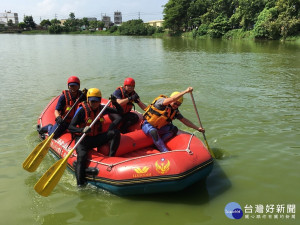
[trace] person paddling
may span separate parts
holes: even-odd
[[[64,90],[60,96],[57,103],[54,113],[55,117],[55,122],[57,123],[53,124],[55,125],[49,124],[39,129],[39,127],[38,126],[38,131],[42,138],[44,139],[44,134],[47,133],[50,135],[55,131],[53,138],[56,139],[62,135],[67,129],[71,121],[80,102],[81,102],[86,98],[85,93],[84,93],[78,89],[80,89],[80,79],[76,76],[70,76],[67,81],[68,90]],[[66,118],[64,117],[67,116]]]
[[[88,157],[88,152],[92,149],[103,145],[110,142],[110,147],[109,156],[114,156],[119,146],[121,137],[120,133],[116,128],[116,123],[114,122],[111,123],[107,131],[103,131],[102,127],[104,121],[103,116],[111,113],[117,114],[121,114],[123,111],[122,107],[118,104],[115,97],[111,95],[111,101],[115,108],[107,107],[92,128],[89,126],[102,109],[105,106],[101,105],[102,94],[100,90],[96,88],[90,88],[87,93],[87,101],[80,104],[80,106],[76,112],[68,128],[71,133],[75,133],[75,143],[81,138],[81,134],[85,133],[86,137],[79,143],[76,149],[77,155],[77,162],[75,168],[75,173],[77,181],[77,185],[80,187],[85,186],[86,182],[85,175],[85,170]]]
[[[152,137],[154,143],[160,152],[167,152],[168,148],[165,146],[165,142],[177,134],[178,130],[176,126],[172,124],[172,120],[177,119],[181,121],[185,125],[189,127],[204,133],[206,131],[201,127],[197,126],[189,120],[184,117],[179,111],[179,107],[183,102],[183,94],[189,93],[193,91],[193,87],[189,87],[184,91],[180,92],[176,91],[172,93],[169,97],[161,95],[154,99],[153,102],[144,110],[146,111],[143,116],[144,118],[142,126],[142,129],[145,134]]]

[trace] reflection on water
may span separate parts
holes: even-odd
[[[294,43],[255,41],[195,40],[176,38],[158,39],[148,38],[58,35],[0,35],[0,53],[1,79],[0,87],[1,109],[0,125],[1,149],[0,165],[1,189],[0,193],[1,201],[2,222],[6,224],[117,224],[231,224],[232,221],[224,219],[224,206],[234,200],[241,205],[267,203],[295,204],[300,202],[298,191],[300,187],[299,179],[300,159],[299,127],[300,69],[300,46]],[[22,170],[22,162],[38,143],[35,130],[37,118],[50,99],[66,88],[66,80],[71,75],[80,76],[82,88],[99,87],[104,97],[108,97],[123,81],[125,77],[131,76],[136,79],[136,90],[144,103],[149,103],[160,94],[168,95],[176,90],[181,91],[192,85],[194,96],[209,145],[218,158],[211,174],[205,182],[200,182],[182,192],[145,196],[118,197],[101,190],[89,187],[85,190],[77,190],[74,175],[67,170],[51,196],[44,198],[36,194],[33,187],[37,180],[56,160],[50,155],[46,157],[35,173],[30,174]],[[183,115],[197,124],[197,117],[190,97],[185,95],[183,104],[180,108]],[[190,132],[194,131],[186,127],[176,120],[175,125]],[[269,220],[264,224],[274,224],[274,220]],[[198,138],[203,139],[202,135],[197,133]]]

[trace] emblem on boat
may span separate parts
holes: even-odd
[[[147,173],[149,169],[150,168],[146,166],[142,168],[142,169],[138,167],[134,169],[136,173]]]
[[[134,171],[137,173],[132,175],[134,176],[132,177],[144,177],[151,176],[151,172],[148,172],[150,168],[151,167],[145,166],[142,168],[138,167],[134,168]]]
[[[160,160],[163,162],[159,163],[158,161],[159,161],[158,159],[155,163],[156,169],[157,172],[161,174],[165,174],[169,171],[170,167],[170,162],[168,159],[166,163],[164,161],[166,160]]]

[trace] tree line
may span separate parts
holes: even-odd
[[[246,32],[251,31],[255,38],[274,39],[284,38],[295,35],[299,35],[300,27],[300,0],[169,0],[164,7],[164,26],[175,33],[193,29],[193,35],[198,36],[207,35],[213,38],[218,38],[223,36],[227,33],[236,30],[240,30]]]
[[[156,33],[162,33],[164,32],[163,28],[159,27],[154,27],[144,23],[141,19],[126,21],[128,22],[123,22],[121,26],[116,26],[112,23],[105,27],[104,21],[90,21],[86,18],[79,19],[75,17],[75,13],[71,12],[68,19],[65,20],[63,24],[61,24],[61,21],[55,18],[51,20],[47,19],[48,20],[42,20],[39,26],[35,23],[32,16],[24,16],[23,22],[19,22],[18,27],[22,30],[31,30],[42,29],[46,30],[51,34],[56,34],[74,32],[81,32],[82,30],[86,30],[89,32],[95,32],[98,30],[102,30],[106,27],[107,33],[116,33],[122,35],[152,35]],[[7,26],[13,28],[15,24],[9,23]]]

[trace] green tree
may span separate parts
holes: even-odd
[[[116,26],[111,26],[108,31],[111,33],[113,33],[117,31],[118,29],[118,27]]]
[[[187,15],[189,19],[190,18],[189,22],[189,26],[194,27],[199,27],[203,22],[200,17],[207,13],[208,8],[210,7],[210,2],[212,1],[206,0],[197,0],[191,2],[189,7],[187,11]]]
[[[90,21],[89,24],[89,28],[92,29],[96,30],[97,27],[98,29],[97,22],[98,21]]]
[[[36,23],[34,21],[32,16],[24,16],[24,19],[23,20],[26,26],[26,28],[33,29],[37,28],[36,27]]]
[[[298,0],[278,0],[275,7],[276,7],[279,13],[278,20],[277,18],[276,22],[280,28],[280,34],[284,39],[288,36],[295,35],[300,32],[300,1]]]
[[[242,27],[244,31],[245,30],[249,30],[253,29],[254,25],[257,20],[257,18],[260,13],[264,8],[266,4],[267,0],[232,0],[232,2],[231,6],[234,13],[235,14],[232,14],[229,20],[233,28]]]
[[[97,21],[97,27],[101,29],[102,31],[103,29],[105,25],[106,24],[102,21]]]
[[[167,4],[164,7],[164,23],[165,27],[177,32],[188,27],[198,27],[198,30],[193,31],[193,36],[208,34],[212,37],[220,37],[222,36],[231,29],[242,28],[241,32],[250,30],[255,36],[257,38],[277,39],[281,37],[285,38],[288,36],[299,34],[300,26],[300,14],[299,10],[300,6],[300,0],[169,0]]]
[[[89,28],[90,21],[89,23],[88,18],[84,17],[83,19],[79,20],[80,21],[80,25],[85,27],[86,29]]]
[[[169,0],[169,1],[164,7],[164,11],[163,9],[164,15],[164,26],[176,32],[188,27],[188,23],[191,18],[188,17],[188,13],[187,13],[191,2],[193,1],[191,0]]]
[[[281,37],[285,39],[288,36],[295,35],[299,32],[300,28],[300,14],[299,16],[300,0],[278,0],[274,3],[266,5],[263,11],[259,14],[254,30],[254,34],[256,38],[277,39]],[[271,8],[268,6],[275,6]]]
[[[14,24],[12,20],[11,19],[7,22],[7,26],[12,27],[14,26]]]
[[[229,29],[230,31],[230,25],[227,16],[221,15],[220,15],[211,23],[210,23],[208,32],[207,33],[213,38],[219,38],[225,34]]]
[[[139,19],[140,20],[132,20],[122,23],[123,24],[119,27],[120,33],[120,34],[125,35],[147,35],[147,28],[145,24],[144,25],[143,20]]]
[[[253,31],[256,38],[262,38],[273,39],[277,39],[280,35],[279,28],[275,21],[278,15],[278,13],[277,9],[273,7],[274,8],[264,8],[264,9],[259,15]]]
[[[40,25],[45,28],[47,29],[50,25],[51,27],[51,23],[49,19],[45,20],[45,19],[41,21]]]
[[[22,29],[23,30],[26,28],[26,24],[24,22],[20,22],[18,25],[18,27]]]
[[[53,19],[50,21],[51,25],[61,25],[61,21],[55,18],[56,19]]]
[[[75,15],[72,11],[69,15],[69,17],[64,23],[65,28],[67,32],[70,31],[77,31],[79,29],[80,23],[79,25],[79,20],[75,18]]]
[[[229,18],[233,15],[233,10],[234,12],[235,6],[234,1],[230,0],[214,0],[212,6],[214,12],[216,13],[215,18],[216,19],[221,14]]]
[[[55,18],[56,19],[52,19],[50,22],[51,25],[48,27],[49,33],[54,34],[59,34],[64,31],[64,29],[61,25],[61,21]],[[47,22],[46,22],[47,24],[49,23]]]
[[[63,30],[62,26],[56,24],[52,24],[49,28],[49,33],[52,34],[61,34],[59,33],[63,32]]]

